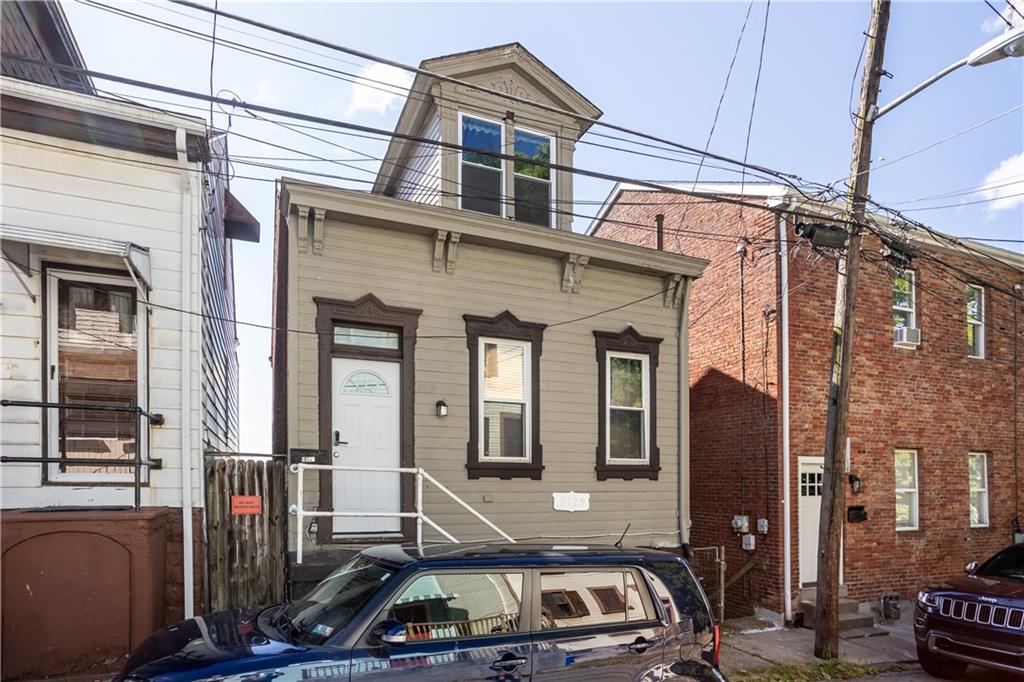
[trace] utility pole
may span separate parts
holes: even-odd
[[[849,192],[846,209],[850,222],[849,236],[837,277],[833,343],[824,456],[824,470],[818,548],[814,655],[819,658],[832,659],[839,655],[838,634],[839,568],[840,546],[845,504],[844,457],[848,421],[854,329],[854,317],[860,266],[861,226],[864,222],[873,127],[872,112],[877,102],[890,12],[890,0],[873,0],[865,47],[866,53],[852,149],[851,175],[848,184]]]

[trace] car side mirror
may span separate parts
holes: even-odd
[[[978,571],[979,565],[977,561],[971,561],[965,565],[964,570],[967,575],[973,575]]]
[[[372,640],[378,643],[386,645],[405,645],[408,633],[406,625],[397,621],[387,620],[379,623],[372,628],[371,633]]]

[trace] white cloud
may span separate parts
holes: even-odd
[[[1024,196],[1020,196],[1024,189],[1024,153],[1005,159],[996,168],[986,175],[983,183],[990,188],[983,191],[986,200],[990,200],[985,211],[989,216],[1024,205]]]
[[[990,14],[988,18],[982,23],[981,27],[984,32],[988,34],[994,34],[1001,33],[1009,28],[1006,22],[1009,21],[1014,28],[1024,24],[1024,18],[1018,15],[1008,4],[999,16]],[[1024,8],[1020,11],[1024,12]]]
[[[383,64],[374,64],[363,68],[358,75],[365,80],[354,85],[346,111],[348,117],[362,111],[373,112],[379,114],[386,113],[405,99],[406,91],[411,85],[413,79],[410,73],[394,66]]]

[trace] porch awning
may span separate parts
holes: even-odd
[[[74,234],[39,228],[20,226],[0,225],[0,250],[8,261],[29,276],[33,275],[29,259],[31,245],[56,247],[106,255],[121,259],[134,273],[147,289],[151,287],[150,249],[129,242],[78,234]]]

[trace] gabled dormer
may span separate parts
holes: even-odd
[[[425,60],[421,69],[575,114],[560,113],[431,76],[417,75],[395,129],[399,133],[468,147],[462,151],[395,137],[391,142],[373,189],[374,193],[563,230],[572,230],[572,174],[529,162],[533,159],[572,167],[576,142],[590,125],[577,116],[595,120],[602,112],[517,42]],[[473,150],[513,155],[523,160],[502,160]]]

